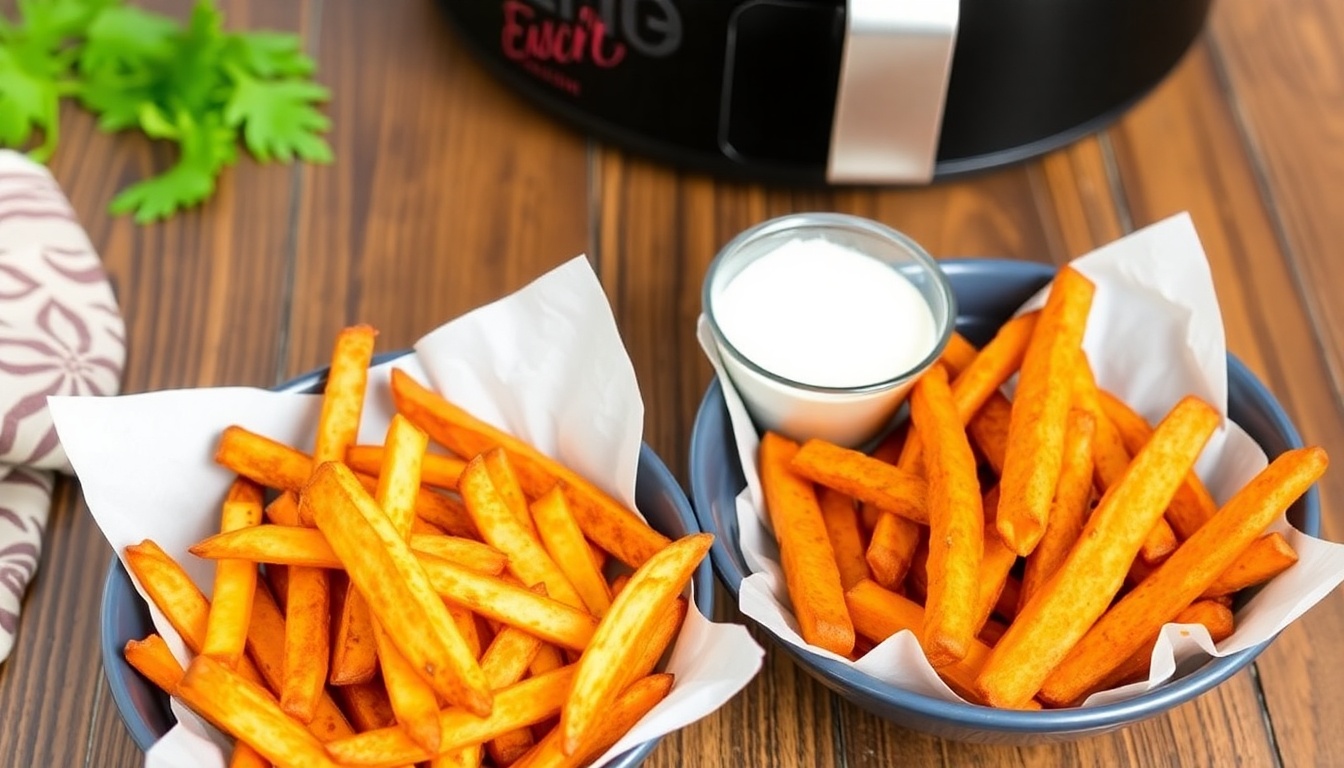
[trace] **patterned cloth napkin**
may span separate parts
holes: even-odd
[[[48,395],[116,395],[125,358],[124,325],[99,258],[50,172],[18,153],[0,150],[0,663],[8,657],[14,643],[23,595],[38,566],[56,471],[70,472],[47,408]]]

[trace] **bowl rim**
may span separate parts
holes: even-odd
[[[111,692],[118,714],[139,749],[146,752],[161,736],[140,715],[134,704],[125,676],[137,673],[127,664],[112,632],[110,619],[116,612],[129,608],[148,614],[148,608],[135,590],[129,575],[114,552],[105,575],[100,606],[100,626],[99,630],[103,675]],[[700,532],[700,526],[685,489],[664,462],[648,444],[641,439],[637,466],[648,472],[662,485],[677,490],[671,496],[677,517],[689,533]],[[714,608],[714,571],[707,558],[696,569],[691,580],[694,603],[703,615],[712,619]],[[276,392],[312,393],[324,382],[329,366],[321,366],[269,389]],[[645,741],[616,757],[606,765],[612,768],[632,768],[643,762],[664,737],[658,736]],[[370,365],[381,365],[411,353],[406,349],[376,354]],[[156,688],[152,692],[166,702],[168,697]],[[125,601],[127,593],[135,599],[128,605]]]
[[[1007,710],[960,702],[945,701],[883,682],[804,648],[792,646],[766,630],[776,645],[806,664],[834,689],[852,689],[863,696],[927,718],[945,721],[952,725],[1015,735],[1081,733],[1113,729],[1171,709],[1216,687],[1251,662],[1272,643],[1275,637],[1224,657],[1210,659],[1195,670],[1167,684],[1124,701],[1097,706],[1038,711]],[[716,534],[711,549],[711,562],[724,585],[735,599],[745,574],[729,551],[727,537],[716,529],[708,511],[712,505],[701,463],[694,459],[715,442],[708,423],[726,407],[720,382],[715,376],[710,383],[698,409],[692,431],[689,467],[693,506],[701,529]],[[1261,401],[1270,421],[1290,445],[1302,446],[1301,436],[1279,403],[1259,379],[1236,357],[1228,353],[1228,379],[1236,377],[1248,385],[1252,397]],[[1047,279],[1057,271],[1053,265],[994,258],[958,258],[940,262],[949,272],[990,274],[995,270],[1011,270],[1025,276]],[[1314,486],[1301,498],[1305,509],[1302,531],[1317,536],[1320,524],[1319,490]],[[726,460],[741,471],[736,455],[730,452]]]

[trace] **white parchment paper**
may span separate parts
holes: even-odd
[[[1206,446],[1195,469],[1220,504],[1268,464],[1263,450],[1238,426],[1227,419],[1226,347],[1221,315],[1205,255],[1188,215],[1180,214],[1141,230],[1075,260],[1072,265],[1097,285],[1083,344],[1100,386],[1125,400],[1155,424],[1185,395],[1195,394],[1217,407],[1226,420]],[[765,514],[756,461],[759,439],[740,398],[725,375],[714,343],[702,317],[698,336],[723,388],[747,485],[737,500],[741,550],[751,573],[741,584],[739,608],[785,642],[849,665],[890,684],[951,701],[962,700],[933,672],[912,632],[903,631],[881,643],[855,663],[804,643],[789,605],[778,551]],[[1344,546],[1306,536],[1281,519],[1270,528],[1283,533],[1301,557],[1298,563],[1268,584],[1236,614],[1236,632],[1215,647],[1203,625],[1165,625],[1154,650],[1149,680],[1092,695],[1084,707],[1131,698],[1171,678],[1180,663],[1201,654],[1225,656],[1270,639],[1344,581]],[[1021,312],[1043,305],[1048,289],[1025,304]]]
[[[512,295],[453,320],[420,339],[413,353],[371,370],[360,441],[381,442],[392,414],[388,383],[391,367],[403,368],[475,414],[523,439],[582,473],[632,507],[644,409],[635,376],[601,287],[585,258],[578,256]],[[208,596],[212,590],[213,565],[189,555],[188,546],[217,531],[219,509],[232,476],[211,459],[221,431],[232,423],[310,451],[321,398],[242,387],[169,391],[112,398],[52,398],[50,404],[59,435],[83,487],[90,511],[119,557],[124,547],[150,537],[181,563]],[[677,677],[671,693],[601,760],[599,764],[649,738],[668,733],[709,714],[735,695],[758,671],[763,652],[742,626],[710,623],[692,603],[666,669]],[[164,768],[225,764],[209,734],[192,718],[187,718],[147,754],[146,765]],[[154,625],[183,663],[188,657],[181,639],[151,606]]]

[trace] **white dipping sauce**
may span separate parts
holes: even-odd
[[[751,362],[777,376],[808,385],[841,388],[860,387],[890,380],[912,370],[929,355],[936,343],[935,321],[930,307],[914,285],[889,265],[850,248],[820,238],[792,240],[745,266],[714,301],[714,316],[726,340]]]

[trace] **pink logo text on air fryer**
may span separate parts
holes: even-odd
[[[556,87],[577,95],[580,84],[554,67],[588,63],[604,69],[617,67],[630,52],[653,58],[667,56],[679,49],[682,39],[681,15],[672,0],[504,0],[501,48],[507,57]]]

